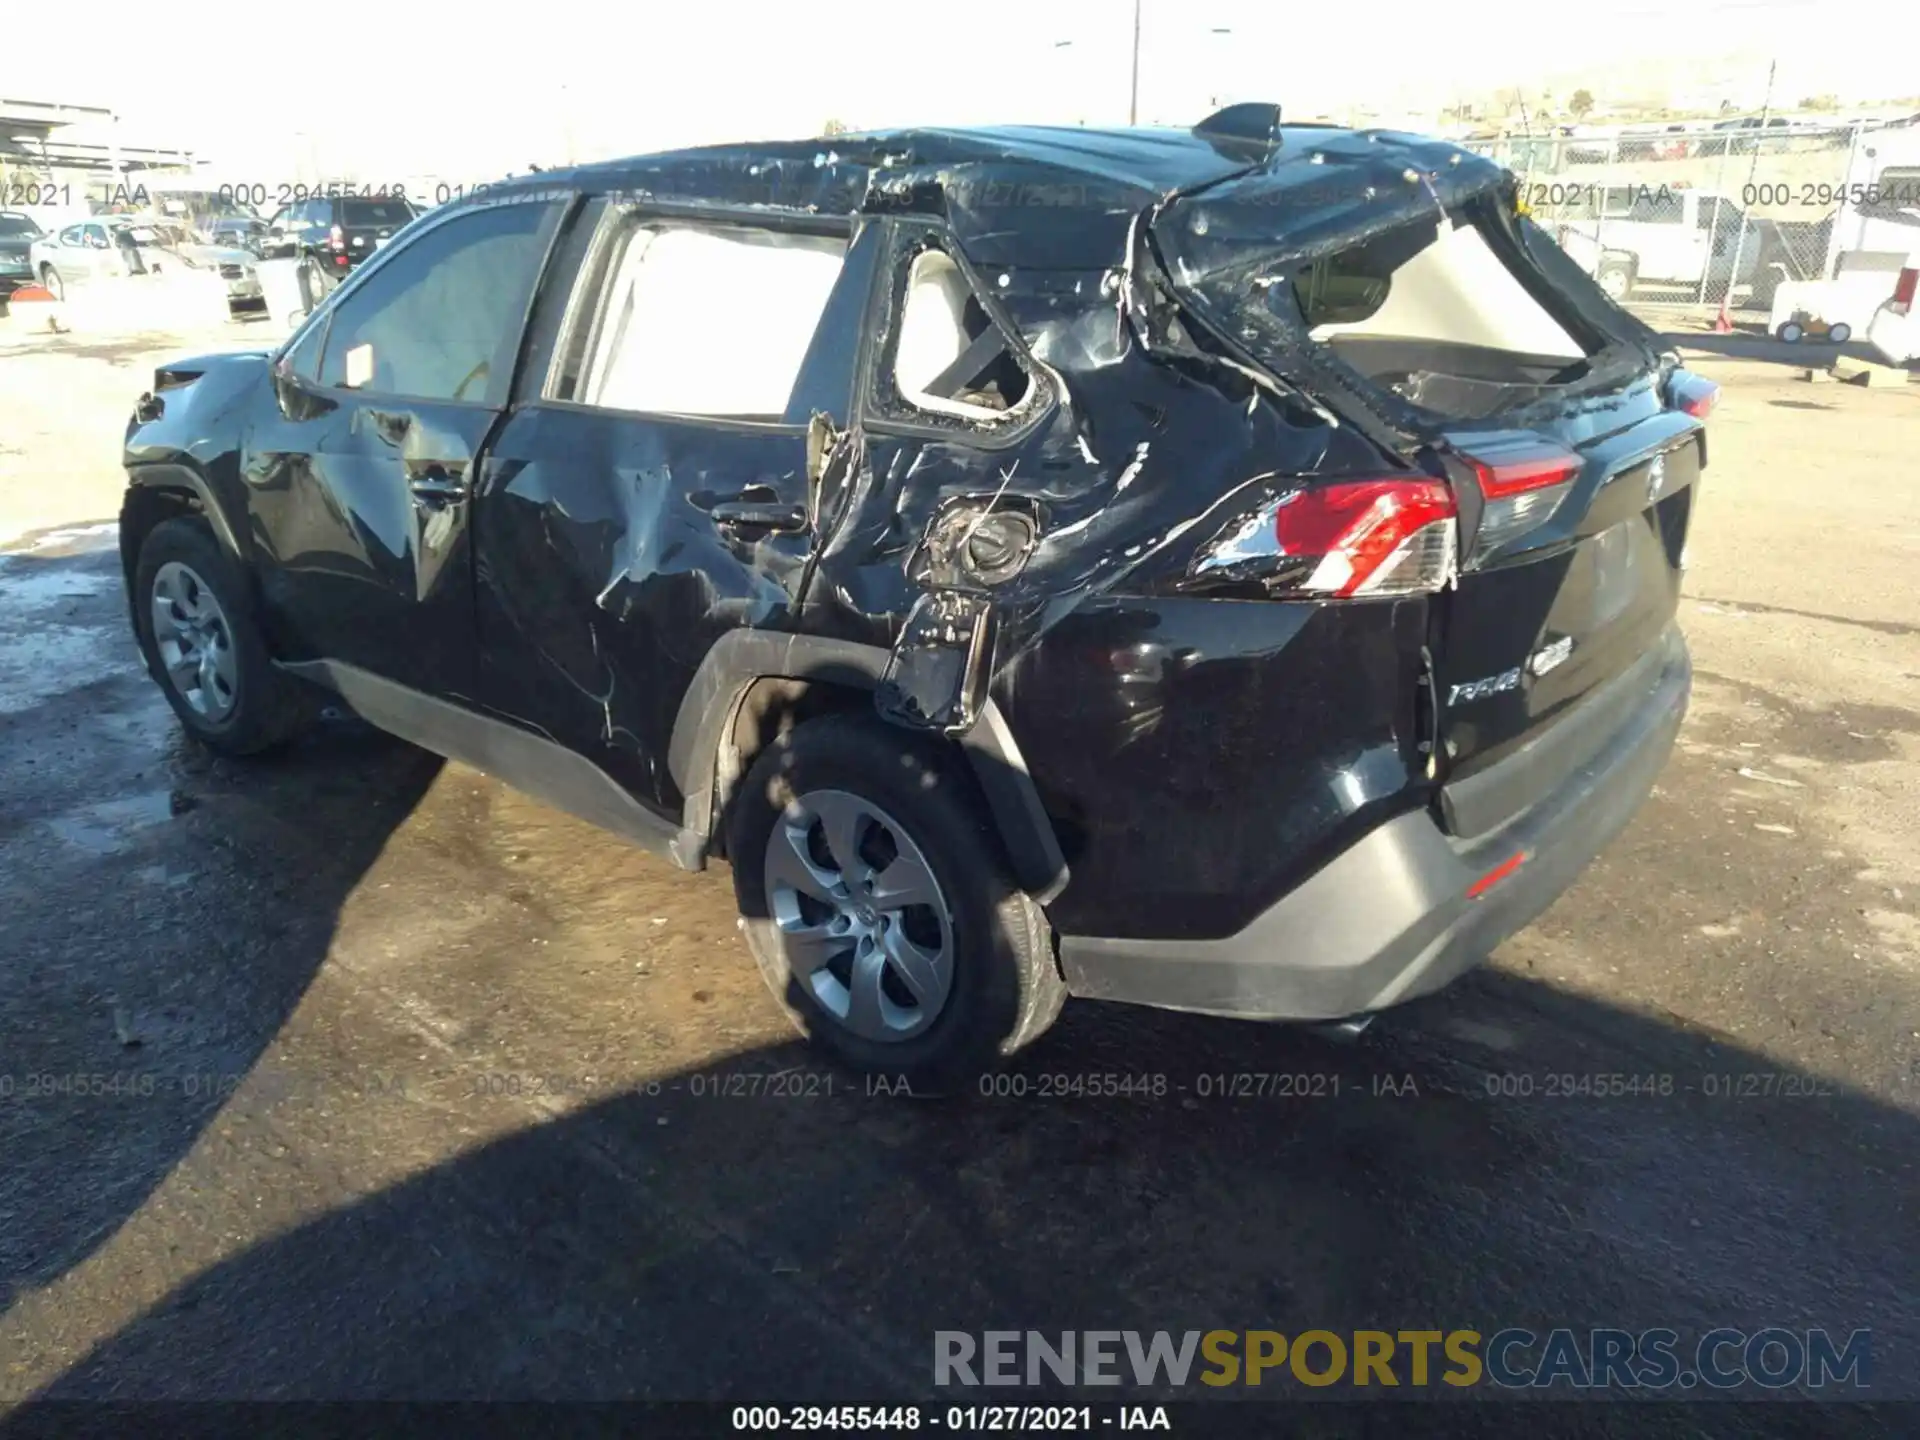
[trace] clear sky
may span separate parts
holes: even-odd
[[[726,139],[814,134],[832,118],[863,129],[918,123],[1124,123],[1133,18],[1131,0],[1021,0],[1007,5],[914,5],[882,0],[644,5],[552,0],[530,5],[458,6],[439,0],[383,0],[344,8],[336,27],[313,4],[155,10],[146,0],[82,0],[87,41],[10,50],[0,96],[115,106],[131,140],[180,144],[216,160],[229,178],[285,178],[288,166],[374,180],[428,172],[479,179],[510,169]],[[1826,91],[1861,98],[1920,91],[1914,57],[1920,24],[1913,0],[1688,0],[1620,0],[1617,4],[1423,3],[1401,0],[1283,6],[1249,0],[1143,0],[1141,121],[1191,124],[1217,100],[1271,99],[1296,116],[1367,104],[1386,112],[1435,106],[1500,88],[1605,91],[1653,75],[1758,105],[1769,59],[1780,60],[1776,103]]]

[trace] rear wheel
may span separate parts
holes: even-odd
[[[1796,344],[1804,337],[1804,328],[1799,324],[1792,321],[1786,321],[1781,324],[1775,332],[1778,339],[1786,343]]]
[[[1827,339],[1833,344],[1845,344],[1850,340],[1852,333],[1851,326],[1843,321],[1830,326]]]
[[[767,747],[749,771],[729,815],[729,850],[746,939],[767,985],[800,1031],[856,1071],[908,1082],[915,1094],[943,1094],[962,1088],[1051,1026],[1065,998],[1044,915],[1009,879],[967,778],[937,745],[874,719],[835,715],[804,723]]]
[[[56,301],[64,301],[64,284],[58,272],[50,265],[43,265],[41,275],[41,284]]]
[[[1608,262],[1602,264],[1596,275],[1597,282],[1609,298],[1617,302],[1626,299],[1632,288],[1634,274],[1631,266],[1622,262]]]
[[[251,591],[241,570],[220,547],[204,519],[185,515],[154,527],[142,544],[134,578],[136,633],[149,668],[187,732],[211,748],[234,755],[252,754],[284,742],[301,729],[310,712],[302,685],[273,667],[254,613]]]

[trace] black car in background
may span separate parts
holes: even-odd
[[[300,258],[308,262],[311,293],[318,294],[337,283],[357,265],[376,252],[416,216],[417,211],[405,198],[394,196],[313,197],[286,205],[269,218],[257,252],[265,259]]]
[[[43,237],[45,232],[31,216],[17,211],[0,211],[0,306],[4,304],[14,291],[33,281],[33,271],[29,252],[32,242]]]
[[[210,244],[245,250],[259,257],[265,247],[269,229],[268,222],[257,217],[229,215],[213,219],[202,227]]]
[[[727,859],[751,956],[789,1018],[844,1061],[933,1091],[955,1087],[1046,1031],[1068,994],[1267,1020],[1352,1021],[1445,984],[1546,907],[1640,808],[1672,747],[1691,687],[1676,606],[1713,392],[1526,217],[1514,175],[1440,140],[1280,124],[1276,107],[1241,106],[1184,133],[1022,127],[884,134],[708,148],[542,174],[437,208],[374,256],[351,201],[330,203],[329,264],[372,254],[277,351],[188,357],[160,368],[127,429],[120,546],[137,642],[187,732],[224,753],[260,752],[296,734],[328,690],[376,725],[482,769],[694,870]]]

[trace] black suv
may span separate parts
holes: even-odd
[[[1279,124],[1273,107],[1234,107],[1188,133],[1004,128],[718,147],[542,174],[439,209],[358,270],[278,351],[186,359],[161,369],[128,430],[121,549],[138,643],[188,732],[225,752],[262,751],[299,729],[320,686],[375,723],[695,868],[728,859],[753,958],[796,1023],[848,1062],[932,1089],[957,1085],[1046,1030],[1069,993],[1241,1017],[1347,1021],[1443,985],[1549,904],[1642,804],[1682,722],[1691,674],[1674,615],[1713,386],[1688,373],[1521,214],[1513,175],[1440,141]]]
[[[394,196],[313,197],[286,205],[269,218],[255,247],[263,259],[302,258],[308,263],[313,291],[316,295],[336,284],[355,266],[375,253],[417,215],[415,209],[404,197]]]

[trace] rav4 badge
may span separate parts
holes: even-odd
[[[1522,667],[1517,666],[1496,675],[1454,685],[1450,692],[1447,704],[1453,705],[1485,698],[1517,689],[1521,681]]]
[[[1456,684],[1451,688],[1447,702],[1450,706],[1482,699],[1519,689],[1524,672],[1531,672],[1535,677],[1543,676],[1562,664],[1569,658],[1573,645],[1572,637],[1563,637],[1537,650],[1523,666],[1516,666],[1492,676]]]

